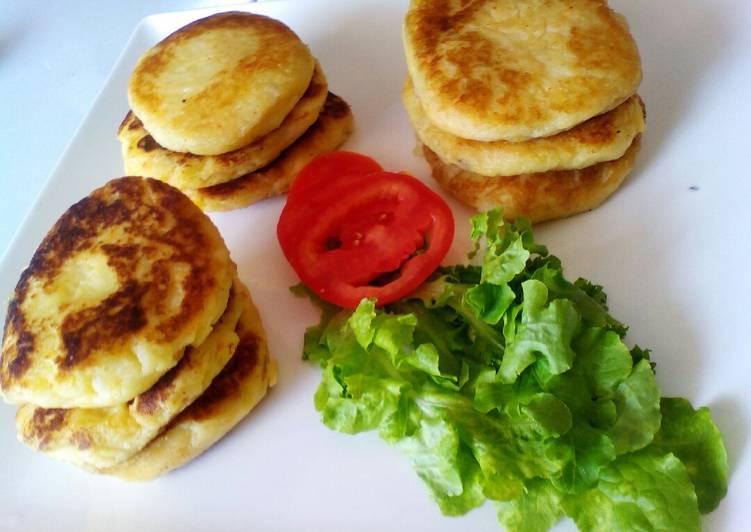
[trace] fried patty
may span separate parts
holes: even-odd
[[[7,312],[0,364],[0,383],[5,401],[16,404],[29,403],[48,408],[101,407],[121,404],[150,388],[171,368],[177,364],[186,347],[201,345],[226,307],[235,269],[221,235],[208,217],[178,190],[155,179],[127,177],[111,181],[68,209],[50,230],[21,276]]]
[[[645,129],[643,104],[636,94],[611,111],[590,119],[568,130],[552,136],[517,142],[500,141],[486,142],[464,139],[441,130],[430,122],[413,90],[411,82],[407,80],[402,95],[404,105],[419,140],[437,154],[442,161],[458,166],[470,172],[489,176],[512,175],[553,170],[566,170],[583,168],[621,157],[632,143],[633,139]]]
[[[217,155],[200,155],[171,151],[158,144],[132,112],[128,113],[118,131],[118,137],[121,143],[125,172],[129,175],[139,175],[157,178],[181,189],[206,187],[229,181],[267,165],[306,131],[317,118],[327,97],[327,81],[321,69],[317,66],[312,80],[305,93],[278,127],[255,141],[236,150]]]
[[[635,92],[641,79],[641,65],[638,50],[624,19],[609,9],[605,0],[411,0],[402,29],[407,66],[417,95],[429,119],[436,127],[462,138],[483,141],[519,141],[553,135],[618,106]]]
[[[126,403],[111,407],[94,408],[48,409],[26,404],[20,407],[15,417],[19,439],[33,449],[58,459],[89,469],[108,467],[128,459],[162,431],[169,422],[203,393],[233,355],[238,344],[237,325],[245,304],[246,291],[236,278],[226,310],[205,341],[193,348],[188,347],[179,362],[148,390]]]
[[[315,61],[307,47],[292,30],[280,22],[261,15],[239,12],[225,12],[198,20],[174,32],[144,54],[133,71],[128,88],[128,96],[130,107],[157,143],[172,151],[208,155],[215,155],[235,150],[247,145],[278,127],[303,95],[313,76]]]
[[[339,97],[329,91],[326,102],[316,122],[296,141],[267,166],[231,181],[210,187],[185,190],[186,194],[199,206],[206,211],[225,211],[244,207],[261,200],[287,192],[299,172],[306,164],[319,155],[335,150],[350,136],[353,126],[353,119],[349,105]]]
[[[130,459],[111,468],[100,469],[101,473],[111,474],[128,480],[143,481],[152,479],[185,464],[205,451],[241,421],[266,394],[269,387],[275,384],[277,376],[276,363],[269,357],[263,325],[256,308],[249,296],[238,327],[239,343],[234,355],[225,367],[201,396],[170,423],[166,430]]]
[[[525,217],[534,223],[568,216],[595,208],[613,194],[632,169],[640,146],[640,136],[637,136],[623,156],[618,159],[601,163],[582,169],[553,171],[494,177],[483,176],[466,171],[457,166],[444,163],[428,146],[423,146],[423,154],[431,167],[433,177],[446,190],[460,201],[481,211],[497,207],[502,207],[504,217],[511,219]]]

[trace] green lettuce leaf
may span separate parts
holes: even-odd
[[[709,409],[705,407],[694,410],[688,400],[681,398],[661,398],[662,424],[649,448],[659,452],[672,453],[680,459],[686,467],[689,477],[695,488],[698,501],[699,510],[703,513],[707,513],[715,509],[727,492],[728,474],[728,466],[727,455],[720,432],[712,420]]]
[[[570,369],[576,355],[571,346],[572,338],[577,334],[580,323],[580,316],[570,301],[557,299],[547,304],[548,290],[544,284],[530,279],[522,284],[523,296],[523,305],[521,322],[516,329],[513,342],[507,346],[499,374],[504,382],[513,382],[523,370],[537,361],[539,354],[541,358],[541,371],[546,376],[559,374]]]
[[[418,429],[413,436],[408,437],[399,442],[398,446],[407,456],[418,474],[426,483],[439,503],[446,499],[454,499],[465,494],[465,469],[472,466],[467,460],[460,457],[460,451],[461,441],[455,428],[448,422],[439,418],[428,418],[421,421]],[[466,510],[484,502],[484,497],[474,497]],[[468,492],[472,494],[472,488],[468,485]]]
[[[500,321],[509,307],[513,302],[515,298],[515,294],[511,288],[506,284],[494,284],[482,283],[467,290],[464,294],[462,303],[479,317],[488,323],[495,325]]]
[[[354,311],[341,310],[310,296],[322,309],[321,323],[306,330],[302,357],[321,366],[322,379],[313,401],[326,427],[349,434],[374,430],[408,459],[445,515],[461,515],[491,499],[499,505],[499,520],[510,530],[535,532],[550,528],[565,514],[573,518],[580,530],[629,530],[698,531],[699,513],[713,510],[727,491],[728,464],[723,441],[706,408],[695,410],[683,399],[661,399],[649,351],[623,343],[627,328],[608,313],[604,288],[581,278],[572,283],[564,277],[560,261],[535,241],[529,224],[521,220],[506,224],[497,210],[473,217],[471,235],[478,251],[484,246],[481,264],[442,267],[410,297],[378,309],[373,300],[363,300]]]
[[[565,440],[568,444],[566,448],[569,454],[566,465],[559,475],[551,478],[552,484],[562,493],[579,493],[596,486],[602,470],[616,458],[616,454],[614,446],[610,439],[599,431],[586,424],[578,424],[565,436]]]
[[[615,445],[616,453],[621,454],[643,448],[651,442],[660,425],[661,418],[660,411],[660,399],[659,390],[652,370],[647,360],[642,360],[633,369],[630,376],[620,383],[615,391],[614,398],[618,416],[614,426],[607,433]]]
[[[578,354],[578,364],[581,372],[585,374],[590,385],[591,392],[599,397],[610,396],[619,384],[631,375],[632,365],[632,359],[628,349],[621,339],[615,332],[597,327],[591,327],[584,331],[576,340],[575,350]]]
[[[563,504],[566,514],[573,518],[579,529],[583,531],[605,531],[620,530],[637,531],[686,532],[699,531],[701,527],[696,495],[684,465],[674,454],[663,455],[647,451],[640,451],[620,456],[601,472],[598,487],[579,495],[565,498]]]
[[[522,496],[512,501],[498,503],[498,511],[499,519],[509,532],[545,532],[556,524],[564,515],[562,508],[561,494],[555,489],[551,483],[541,479],[535,479],[527,482]]]

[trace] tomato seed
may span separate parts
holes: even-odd
[[[342,243],[341,239],[337,236],[329,236],[325,242],[325,250],[329,251],[341,248],[342,247]]]

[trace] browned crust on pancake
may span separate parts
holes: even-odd
[[[277,128],[304,92],[313,74],[314,60],[308,48],[291,29],[281,22],[259,14],[242,12],[226,12],[209,16],[179,29],[146,52],[139,61],[130,77],[128,95],[130,106],[144,123],[151,134],[160,144],[174,151],[211,155],[238,149]],[[191,70],[191,63],[217,66],[216,72],[210,73],[202,68]],[[192,48],[194,43],[209,47],[207,52]],[[194,77],[196,82],[179,80],[183,74]],[[273,85],[273,91],[267,91],[269,79]]]
[[[248,413],[266,394],[268,388],[276,383],[276,365],[269,356],[263,326],[257,309],[249,296],[237,329],[240,340],[233,356],[203,394],[178,416],[171,421],[164,431],[133,457],[112,467],[97,469],[102,473],[112,474],[128,480],[149,480],[181,466],[206,450],[242,420]]]
[[[492,105],[503,106],[504,100],[493,101],[491,89],[484,80],[478,80],[473,74],[473,67],[478,64],[490,64],[493,56],[490,43],[482,39],[476,39],[476,34],[472,33],[467,36],[467,45],[461,48],[460,52],[453,50],[449,51],[445,58],[431,53],[418,54],[416,61],[423,65],[429,65],[428,69],[436,80],[441,80],[437,84],[445,92],[459,95],[456,103],[474,108],[480,108]],[[482,6],[483,2],[463,2],[461,9],[455,11],[451,0],[435,0],[430,7],[419,8],[407,15],[407,24],[411,29],[416,49],[433,51],[438,49],[445,34],[460,30]],[[503,70],[501,76],[508,86],[507,98],[531,81],[521,73],[511,70]],[[443,58],[457,67],[456,74],[447,79],[442,73],[439,66]]]
[[[34,410],[33,418],[33,422],[30,428],[30,436],[39,442],[38,446],[40,450],[44,450],[53,434],[64,424],[67,413],[67,409],[47,409],[39,408]]]
[[[317,121],[294,143],[280,154],[272,163],[265,167],[241,177],[218,185],[185,191],[193,201],[206,211],[222,211],[243,207],[264,199],[287,192],[298,173],[310,160],[317,156],[335,149],[345,141],[352,129],[351,109],[343,99],[329,91],[326,102]],[[327,131],[336,129],[341,121],[346,121],[346,126],[341,128],[336,135],[329,136]]]
[[[641,79],[640,60],[637,48],[623,19],[608,8],[606,0],[581,0],[574,2],[549,2],[548,10],[579,10],[598,22],[596,28],[572,26],[566,39],[559,43],[576,68],[577,74],[564,77],[547,77],[526,70],[527,65],[518,66],[508,52],[507,44],[496,38],[492,28],[480,28],[475,18],[480,12],[495,11],[499,4],[510,13],[522,13],[510,0],[413,0],[405,18],[404,29],[408,66],[420,98],[426,102],[426,111],[436,125],[456,135],[480,141],[506,140],[521,141],[534,137],[547,136],[569,128],[586,119],[614,108],[634,92]],[[621,81],[624,86],[616,88],[591,72],[607,72]],[[569,115],[577,120],[569,120],[566,126],[552,124],[551,118],[563,118]],[[507,20],[497,20],[492,23],[501,29]],[[458,116],[467,123],[449,125]],[[515,27],[524,27],[521,20],[513,20]],[[529,34],[530,43],[541,36]],[[471,122],[473,131],[471,135],[466,128]],[[528,61],[534,64],[538,58],[532,57]],[[439,99],[429,95],[441,95]]]
[[[175,366],[166,373],[150,388],[137,397],[135,403],[137,413],[144,415],[151,415],[155,413],[159,407],[164,401],[165,397],[169,395],[175,384],[175,380],[184,369],[191,358],[189,355],[193,347],[188,347],[183,355]]]
[[[614,110],[607,112],[589,119],[580,125],[569,130],[567,132],[584,145],[593,146],[599,146],[608,144],[621,133],[615,126],[617,116]],[[635,94],[631,98],[637,101],[642,109],[642,115],[645,116],[646,112],[644,104],[640,96]]]
[[[218,404],[236,394],[243,382],[254,370],[260,359],[260,348],[263,340],[251,332],[247,332],[241,337],[234,355],[205,392],[186,410],[181,415],[175,422],[191,420],[199,420],[211,417]],[[266,364],[267,360],[265,357],[262,363]]]
[[[495,207],[503,207],[503,215],[508,219],[523,217],[533,222],[539,222],[568,216],[595,208],[614,193],[631,170],[640,146],[640,134],[621,158],[577,170],[550,171],[510,176],[489,177],[471,173],[452,165],[445,164],[426,146],[422,147],[424,155],[432,169],[432,175],[441,186],[460,201],[479,210],[485,210]]]
[[[470,172],[487,176],[508,175],[555,170],[569,170],[583,168],[602,162],[619,158],[624,154],[634,139],[644,128],[644,105],[636,93],[615,109],[586,121],[570,129],[552,136],[517,142],[501,140],[486,142],[462,138],[442,130],[431,123],[414,91],[413,83],[408,76],[402,91],[402,101],[419,140],[437,154],[443,162],[456,165]]]
[[[260,47],[265,52],[248,58],[237,67],[238,72],[268,69],[275,69],[280,62],[286,60],[286,55],[277,53],[278,47],[274,46],[280,32],[296,39],[294,32],[281,22],[261,15],[241,12],[226,12],[197,20],[181,28],[164,39],[155,48],[158,52],[147,55],[134,73],[130,86],[132,92],[147,106],[155,109],[160,106],[162,100],[155,90],[152,77],[160,72],[169,61],[174,48],[202,33],[216,29],[240,29],[252,24],[258,27],[267,27],[270,32],[259,34],[259,38],[265,37],[266,41],[260,42]],[[232,102],[242,90],[242,76],[238,75],[236,85],[223,84],[219,93],[212,85],[193,98],[192,105],[198,110],[201,106],[201,102]]]
[[[18,311],[19,299],[17,294],[9,305],[4,326],[4,337],[8,336],[11,331],[16,331],[17,337],[15,345],[15,353],[6,356],[4,349],[0,357],[0,388],[6,388],[12,380],[20,377],[28,370],[30,363],[30,355],[35,351],[35,336],[26,329],[26,323],[23,314]],[[25,291],[26,284],[23,273],[19,286],[23,281],[23,290]]]
[[[135,398],[134,403],[136,412],[144,416],[148,416],[154,414],[161,406],[164,402],[165,398],[170,394],[175,385],[175,381],[181,373],[191,367],[195,367],[195,362],[193,358],[190,354],[194,347],[188,346],[177,364],[166,373],[150,388]],[[227,311],[233,307],[235,298],[239,296],[236,293],[236,288],[230,292],[230,297],[227,304]]]
[[[245,173],[256,170],[272,160],[312,124],[325,103],[329,85],[318,64],[309,85],[299,102],[275,130],[243,147],[225,153],[214,155],[199,155],[186,152],[174,152],[160,145],[148,132],[139,118],[129,110],[118,129],[118,135],[124,147],[124,157],[144,157],[136,152],[153,153],[149,161],[154,161],[154,157],[162,157],[157,164],[151,162],[149,171],[146,165],[140,170],[150,177],[154,177],[180,188],[187,186],[198,187],[208,187],[237,178]],[[142,134],[133,148],[134,138],[121,134],[126,130]],[[180,168],[201,174],[189,178],[180,176]],[[287,140],[279,146],[279,138]],[[166,165],[172,174],[167,176]],[[318,102],[312,109],[310,102]],[[294,137],[286,131],[296,132]],[[194,168],[202,168],[199,173]]]
[[[216,229],[184,194],[159,180],[125,177],[111,181],[68,209],[49,232],[33,256],[27,269],[22,273],[9,307],[4,329],[4,337],[14,336],[17,341],[5,343],[0,364],[0,383],[4,389],[22,377],[29,367],[35,344],[34,333],[29,327],[19,306],[26,299],[31,279],[48,287],[67,259],[84,250],[95,249],[107,256],[108,265],[115,270],[122,288],[96,305],[64,316],[61,332],[64,348],[55,361],[59,369],[64,372],[86,363],[92,351],[104,352],[113,345],[121,345],[145,326],[145,309],[164,309],[167,286],[164,282],[170,262],[162,260],[154,262],[152,276],[148,281],[133,280],[133,270],[138,261],[155,251],[148,245],[132,245],[127,243],[103,244],[96,239],[107,227],[123,226],[129,234],[147,235],[149,240],[168,246],[173,252],[171,260],[181,260],[193,266],[182,283],[185,296],[177,313],[163,320],[150,333],[151,337],[165,341],[175,338],[186,324],[203,311],[205,296],[219,288],[205,250],[216,245]],[[176,223],[169,229],[163,228],[168,214],[175,217]]]
[[[125,287],[107,298],[99,304],[68,315],[64,318],[60,332],[63,340],[64,354],[58,361],[58,365],[61,370],[68,370],[82,363],[92,352],[117,344],[130,333],[140,330],[147,322],[144,309],[141,305],[141,300],[145,295],[148,287],[134,283],[128,283]]]
[[[210,386],[214,378],[224,370],[228,361],[234,356],[239,338],[235,333],[227,336],[227,332],[240,330],[239,319],[242,312],[247,312],[247,289],[236,279],[224,313],[215,326],[211,336],[199,348],[187,347],[179,362],[159,379],[151,388],[124,404],[105,408],[46,409],[29,404],[22,405],[17,412],[16,420],[19,439],[33,449],[45,452],[84,467],[102,467],[126,460],[162,431],[171,420],[187,407]]]

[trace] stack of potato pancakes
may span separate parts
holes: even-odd
[[[143,55],[132,73],[128,90],[128,97],[131,109],[119,128],[126,174],[154,177],[179,188],[204,210],[219,211],[240,208],[270,196],[286,192],[300,169],[316,156],[336,149],[351,134],[353,123],[350,107],[340,98],[329,91],[324,72],[307,47],[292,30],[280,22],[260,15],[238,12],[226,12],[196,21],[173,33]]]
[[[403,35],[409,77],[403,90],[403,101],[435,179],[459,200],[480,210],[501,206],[507,219],[523,216],[535,221],[557,218],[595,208],[616,190],[633,167],[644,125],[644,107],[636,91],[642,78],[639,53],[623,17],[610,10],[605,0],[412,0],[404,22]]]
[[[125,177],[108,183],[68,209],[48,233],[21,276],[8,309],[0,363],[0,387],[6,402],[20,405],[16,418],[19,439],[34,449],[90,470],[137,480],[149,479],[179,466],[207,449],[247,414],[276,380],[275,364],[268,357],[263,328],[248,291],[237,278],[235,266],[221,236],[206,215],[177,189],[154,179]]]

